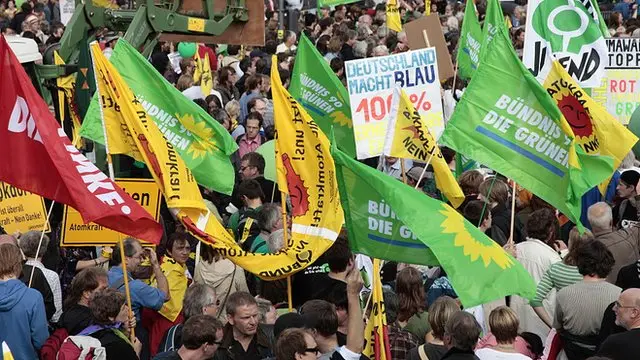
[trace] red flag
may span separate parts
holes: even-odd
[[[0,36],[0,180],[20,188],[70,206],[79,211],[85,222],[92,222],[134,237],[158,244],[163,230],[150,214],[113,182],[71,144],[64,131],[49,111],[48,107],[33,86],[30,79],[2,36]]]

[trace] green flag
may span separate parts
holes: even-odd
[[[434,256],[445,270],[452,285],[463,305],[469,307],[485,303],[512,294],[517,294],[526,298],[532,298],[535,294],[536,286],[532,278],[519,262],[509,255],[495,242],[489,238],[476,227],[465,220],[457,211],[446,204],[430,197],[399,181],[352,159],[333,146],[332,153],[336,166],[341,199],[345,213],[350,243],[355,242],[357,247],[353,250],[360,252],[362,242],[367,241],[367,237],[362,235],[364,231],[377,237],[388,238],[386,221],[391,221],[395,218],[423,244],[429,249],[415,247],[410,250],[415,252],[414,257],[429,259]],[[389,242],[370,240],[372,248],[376,247],[381,248],[378,252],[386,252],[387,258],[396,258],[394,253],[399,247]],[[373,221],[361,217],[362,207],[368,207]],[[365,230],[369,221],[377,226],[370,226],[371,230]],[[358,214],[354,217],[354,207],[352,203],[356,204]],[[358,186],[353,188],[349,187],[352,183]],[[358,220],[365,224],[354,224]]]
[[[612,158],[607,156],[587,155],[575,141],[572,129],[550,96],[518,59],[505,32],[497,32],[468,87],[456,108],[441,138],[441,142],[461,153],[513,179],[519,184],[554,206],[580,227],[581,196],[587,191],[610,177],[613,172]]]
[[[457,55],[458,73],[460,78],[469,80],[477,68],[479,61],[480,51],[483,38],[483,33],[476,13],[474,1],[467,1],[465,9],[465,13],[462,25]]]
[[[460,176],[463,172],[470,170],[478,169],[479,165],[476,161],[464,155],[459,153],[460,154],[456,154],[456,163],[455,176],[458,180]]]
[[[508,31],[506,28],[505,20],[500,3],[500,0],[488,0],[486,13],[483,25],[483,41],[480,50],[480,59],[483,59],[488,49],[488,46],[496,35],[498,31],[503,31],[508,37]]]
[[[88,110],[91,99],[91,94],[95,93],[95,81],[93,67],[91,63],[91,58],[89,52],[89,46],[86,31],[80,44],[78,63],[78,69],[75,84],[75,103],[77,107],[77,111],[80,118],[84,119]]]
[[[191,101],[167,81],[155,69],[137,50],[124,40],[120,39],[109,60],[116,68],[163,134],[176,149],[186,164],[192,171],[198,183],[210,189],[226,194],[232,194],[235,178],[235,173],[229,157],[236,151],[237,146],[227,130],[198,105]],[[104,137],[101,120],[101,114],[97,97],[94,97],[83,123],[80,135],[104,145]]]
[[[318,0],[317,3],[317,7],[320,8],[324,6],[334,6],[347,4],[359,1],[360,0]]]
[[[301,37],[297,51],[295,64],[289,88],[290,94],[300,103],[316,122],[324,133],[328,135],[332,126],[334,129],[336,146],[355,159],[356,153],[355,144],[348,92],[325,60],[304,33]]]

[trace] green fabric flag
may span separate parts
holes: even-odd
[[[455,175],[456,179],[459,179],[460,175],[466,171],[471,170],[478,169],[479,165],[476,161],[462,154],[458,153],[456,156],[456,164]]]
[[[86,31],[82,39],[79,51],[78,64],[78,69],[75,84],[75,102],[80,119],[84,119],[88,110],[92,95],[95,91],[96,82],[95,82],[93,66],[92,66],[87,35]]]
[[[361,0],[318,0],[317,3],[317,7],[320,8],[324,6],[334,6],[347,4],[356,2]]]
[[[457,211],[446,204],[430,197],[399,181],[352,159],[334,146],[331,151],[335,161],[341,199],[345,213],[350,244],[355,241],[358,247],[353,249],[359,253],[362,242],[367,241],[361,234],[365,231],[387,239],[388,227],[384,222],[395,218],[422,243],[429,249],[415,247],[411,251],[415,252],[414,257],[426,259],[434,256],[447,273],[448,277],[462,304],[466,307],[476,306],[509,295],[515,294],[531,299],[535,295],[536,286],[532,278],[522,265],[476,227],[464,219]],[[387,258],[397,258],[394,253],[399,247],[388,243],[371,240],[371,248],[384,248],[378,251],[386,252]],[[373,218],[371,230],[366,230],[368,222],[366,218],[367,206]],[[365,224],[355,224],[358,220]],[[374,256],[371,252],[365,254]]]
[[[289,89],[290,94],[300,103],[316,122],[325,134],[329,134],[332,126],[334,128],[335,142],[340,149],[352,157],[356,157],[355,143],[348,92],[330,67],[328,63],[320,54],[307,37],[303,34],[300,40],[293,72]]]
[[[198,183],[210,189],[226,194],[232,194],[235,178],[235,172],[229,157],[237,150],[237,145],[226,129],[199,106],[187,98],[173,86],[134,48],[126,40],[120,39],[112,54],[110,61],[120,73],[127,84],[141,102],[144,108],[167,139],[171,142],[192,172]],[[98,98],[94,96],[81,129],[81,135],[101,144],[105,144]]]
[[[477,68],[479,61],[481,46],[483,39],[483,33],[476,13],[474,1],[467,1],[461,31],[457,55],[458,73],[459,77],[466,80],[470,79],[473,73]]]
[[[487,8],[483,26],[483,41],[480,50],[480,59],[483,59],[488,49],[488,46],[499,31],[503,32],[508,36],[508,31],[506,27],[505,20],[500,3],[500,0],[488,0]]]
[[[440,140],[445,145],[505,175],[554,206],[580,227],[581,197],[587,191],[610,177],[614,170],[612,157],[586,155],[575,141],[573,132],[554,101],[519,60],[505,32],[497,32],[468,87],[456,108]]]

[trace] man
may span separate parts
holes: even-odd
[[[384,45],[377,45],[373,50],[373,57],[380,57],[389,55],[389,51],[387,47]]]
[[[640,173],[631,169],[621,173],[619,182],[616,188],[617,194],[621,200],[621,202],[613,208],[613,218],[616,229],[620,229],[622,226],[622,221],[625,220],[636,222],[638,221],[638,212],[636,187],[640,179]]]
[[[445,346],[448,350],[446,354],[442,357],[442,360],[480,360],[473,352],[480,334],[480,327],[475,318],[472,314],[463,311],[459,311],[452,315],[445,325],[445,332],[443,341]]]
[[[397,179],[402,180],[402,168],[401,163],[397,157],[385,156],[379,160],[381,161],[378,166],[378,170],[380,170],[384,173]],[[403,159],[405,167],[405,171],[412,168],[413,162],[408,159]]]
[[[627,229],[621,229],[614,232],[613,225],[612,209],[606,202],[598,202],[588,208],[587,216],[592,227],[592,231],[595,238],[603,243],[610,250],[613,255],[615,260],[615,264],[611,272],[607,277],[607,281],[613,284],[616,280],[620,269],[625,266],[635,262],[640,258],[639,252],[640,244],[640,227],[634,226]]]
[[[248,114],[245,124],[245,134],[237,138],[238,150],[238,155],[241,159],[247,153],[256,151],[260,146],[266,142],[266,139],[260,133],[260,128],[261,130],[263,120],[262,115],[255,111]]]
[[[318,21],[322,19],[329,18],[330,16],[330,10],[331,12],[330,6],[326,5],[323,5],[320,9],[320,14],[318,18]]]
[[[265,197],[262,202],[273,202],[280,203],[280,199],[281,199],[278,185],[272,181],[267,179],[264,177],[265,165],[265,160],[263,156],[256,152],[249,152],[242,157],[240,164],[240,176],[241,180],[249,180],[253,179],[259,183]]]
[[[257,235],[249,237],[242,245],[243,250],[256,253],[265,254],[269,254],[269,249],[266,241],[273,232],[283,229],[282,212],[281,207],[275,204],[267,203],[262,206],[258,212],[257,217],[258,225],[261,231]]]
[[[357,40],[357,31],[349,29],[346,33],[343,34],[343,43],[344,43],[340,52],[343,61],[347,61],[355,59],[353,47]]]
[[[276,54],[278,54],[287,52],[292,53],[296,50],[296,46],[295,44],[297,40],[297,36],[296,36],[295,32],[288,30],[285,35],[283,43],[279,44],[276,49]]]
[[[602,343],[597,354],[614,360],[623,360],[635,358],[640,352],[640,289],[636,288],[632,288],[626,290],[620,294],[618,299],[614,304],[613,310],[616,316],[616,325],[621,326],[627,330],[626,332],[611,335]]]
[[[240,117],[240,121],[244,121],[248,115],[249,111],[248,108],[248,104],[253,98],[261,96],[260,90],[262,79],[261,75],[252,75],[248,77],[243,85],[246,85],[246,92],[242,92],[242,94],[239,101],[241,110]]]
[[[180,348],[184,343],[186,324],[190,318],[202,315],[209,315],[215,317],[218,309],[218,302],[214,288],[206,284],[199,283],[195,283],[189,287],[185,293],[183,304],[184,323],[175,325],[168,330],[163,339],[158,350],[159,353],[173,351]],[[223,328],[221,324],[220,331]]]
[[[205,314],[199,314],[189,318],[185,323],[182,333],[183,335],[183,342],[179,350],[161,353],[155,356],[153,360],[207,360],[212,358],[216,352],[222,339],[223,329],[222,323],[213,316]]]
[[[241,76],[235,85],[241,95],[245,92],[245,83],[249,77],[256,74],[256,62],[259,57],[253,57],[253,51],[250,57],[246,57],[241,60],[239,64],[240,69],[244,73],[242,77]]]
[[[223,338],[219,348],[215,354],[214,360],[261,360],[268,357],[273,356],[273,331],[272,327],[267,328],[265,325],[259,324],[259,312],[256,300],[250,293],[240,291],[230,295],[227,299],[226,309],[228,324],[224,327]]]
[[[261,96],[255,96],[248,100],[246,105],[247,109],[246,108],[247,113],[245,116],[253,112],[258,112],[264,119],[267,109],[267,102],[265,98]],[[265,77],[262,75],[260,75],[261,79],[259,87],[261,93],[263,88],[263,84],[265,81]]]
[[[240,183],[235,193],[243,203],[242,207],[230,217],[226,227],[232,230],[237,240],[241,245],[251,236],[257,235],[259,231],[257,220],[257,215],[263,204],[264,195],[259,183],[254,180],[245,180]]]
[[[51,35],[47,40],[45,44],[45,45],[56,44],[54,43],[59,43],[63,35],[65,28],[63,24],[58,22],[59,23],[54,23],[51,27]]]

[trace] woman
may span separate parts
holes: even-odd
[[[108,287],[108,279],[107,272],[103,269],[99,267],[92,267],[81,271],[72,281],[63,307],[64,311],[59,324],[68,331],[69,335],[76,335],[91,324],[92,320],[90,306],[92,296],[97,292]]]
[[[397,277],[396,290],[399,300],[399,308],[397,320],[397,325],[402,328],[413,334],[420,339],[424,339],[429,330],[428,318],[428,314],[425,310],[425,297],[424,286],[421,273],[416,269],[412,267],[407,267],[400,271]]]
[[[135,316],[130,324],[129,319],[129,309],[125,302],[125,295],[117,290],[110,288],[105,288],[95,293],[91,302],[90,307],[93,318],[93,324],[82,331],[77,335],[82,335],[90,336],[100,341],[101,345],[105,348],[107,360],[138,360],[140,352],[142,348],[142,344],[136,337],[132,343],[129,339],[129,329],[133,328]],[[123,328],[121,324],[125,324]]]
[[[178,79],[176,86],[177,89],[182,92],[194,86],[194,81],[192,76],[190,75],[182,74]]]
[[[491,333],[496,338],[496,345],[477,349],[474,354],[482,360],[531,360],[532,358],[519,352],[516,346],[516,340],[518,336],[518,330],[519,322],[516,313],[506,306],[500,306],[492,311],[489,316],[489,325]]]
[[[332,59],[338,57],[342,48],[342,42],[338,36],[333,36],[329,41],[328,45],[327,46],[327,52],[324,56],[325,60],[329,63],[330,63]]]
[[[206,97],[205,100],[207,104],[208,112],[210,115],[217,110],[221,109],[222,105],[218,96],[211,94]]]
[[[170,294],[170,300],[165,303],[159,312],[145,311],[144,322],[149,331],[149,343],[152,356],[155,355],[163,336],[169,328],[183,321],[182,307],[185,293],[191,278],[186,265],[191,250],[191,246],[187,238],[188,234],[181,232],[175,232],[168,239],[166,245],[166,253],[160,266],[168,282]]]
[[[537,287],[536,296],[530,303],[536,313],[547,326],[552,327],[553,321],[543,306],[543,302],[547,297],[553,288],[557,291],[565,287],[579,282],[583,277],[579,272],[576,263],[576,250],[585,244],[594,240],[594,236],[589,230],[585,230],[585,233],[580,234],[577,227],[574,227],[569,234],[569,251],[562,261],[552,264],[543,276]]]
[[[427,356],[429,360],[438,360],[442,358],[447,351],[447,349],[443,342],[445,329],[445,325],[451,316],[455,313],[461,311],[458,303],[453,298],[446,296],[441,296],[429,308],[428,320],[431,330],[425,339],[427,343],[410,350],[406,360],[419,360],[425,358],[419,355],[423,353]]]
[[[478,199],[486,202],[491,212],[492,223],[491,230],[491,238],[503,247],[508,239],[510,232],[511,211],[508,203],[509,197],[509,188],[506,183],[495,177],[484,179],[480,185]],[[521,230],[523,226],[516,217],[514,229],[514,242],[519,243],[525,239]]]
[[[232,100],[240,100],[240,95],[238,89],[234,85],[237,80],[237,76],[236,71],[233,67],[229,66],[225,66],[219,69],[218,76],[218,85],[215,90],[219,92],[222,98],[222,104],[225,105]]]
[[[212,247],[208,245],[201,244],[201,260],[195,270],[194,282],[199,283],[203,283],[213,287],[216,291],[216,296],[220,303],[220,309],[224,309],[229,295],[238,291],[249,291],[243,269],[236,265],[228,259],[224,258]],[[220,320],[226,323],[226,317],[221,310],[216,317]]]
[[[230,120],[230,124],[229,133],[231,133],[234,140],[245,133],[244,127],[239,125],[239,120],[241,109],[240,111],[240,106],[239,101],[235,100],[231,100],[223,107],[229,116]]]

